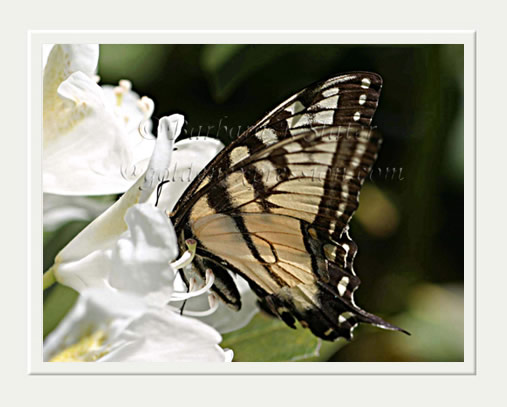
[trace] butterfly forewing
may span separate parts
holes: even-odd
[[[376,158],[380,142],[378,134],[369,126],[377,105],[382,81],[377,74],[358,72],[338,76],[308,87],[290,98],[260,120],[218,155],[190,186],[178,203],[172,216],[180,241],[192,237],[198,241],[197,261],[193,265],[202,275],[207,267],[218,270],[213,289],[221,299],[234,308],[241,307],[239,295],[228,272],[236,273],[245,278],[267,308],[290,326],[297,320],[321,338],[332,340],[340,337],[351,338],[353,328],[360,322],[367,322],[389,329],[399,329],[355,306],[353,295],[360,282],[352,268],[357,247],[348,235],[348,223],[358,205],[359,191]]]
[[[270,112],[242,134],[211,161],[186,190],[174,209],[173,221],[177,224],[182,221],[194,200],[203,194],[221,177],[241,165],[241,161],[273,144],[313,128],[332,125],[358,125],[369,126],[377,106],[383,79],[375,73],[363,72],[354,72],[337,76],[314,84],[304,89],[291,97]]]

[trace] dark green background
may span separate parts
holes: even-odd
[[[174,113],[183,113],[188,122],[186,130],[211,127],[210,134],[217,134],[226,145],[232,138],[226,134],[225,125],[235,135],[239,126],[244,129],[280,102],[307,85],[342,72],[360,70],[377,72],[385,79],[379,106],[373,122],[382,132],[384,140],[372,179],[366,182],[361,199],[360,210],[352,222],[351,235],[360,247],[354,268],[363,282],[356,294],[357,305],[411,331],[411,337],[362,325],[355,332],[356,340],[345,346],[325,347],[319,360],[348,361],[463,361],[463,349],[463,49],[463,45],[398,45],[394,46],[302,45],[101,45],[99,68],[101,83],[112,84],[123,78],[132,80],[134,90],[153,99],[156,105],[155,118]],[[271,340],[266,343],[267,332],[273,332],[273,321],[259,317],[241,332],[225,336],[225,344],[234,349],[238,360],[287,360],[291,358],[281,351],[288,342],[304,342],[307,348],[315,347],[315,340],[300,328],[296,332],[278,324]],[[394,179],[385,176],[386,168],[396,168],[398,172]],[[45,248],[45,264],[51,251],[58,245]],[[73,225],[70,234],[80,228]],[[306,360],[294,354],[297,360]]]

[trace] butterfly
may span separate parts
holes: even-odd
[[[407,332],[360,308],[354,303],[354,294],[360,283],[353,267],[358,245],[349,236],[349,222],[358,205],[360,188],[375,162],[381,142],[378,132],[370,125],[379,100],[383,80],[378,74],[366,72],[352,72],[335,76],[307,87],[286,100],[258,121],[224,149],[203,169],[185,191],[170,215],[176,231],[180,247],[184,250],[186,240],[190,238],[197,242],[197,251],[192,267],[203,279],[208,268],[216,275],[212,291],[231,308],[238,310],[241,306],[241,298],[231,273],[239,275],[247,280],[264,308],[294,329],[297,321],[319,338],[332,341],[341,338],[352,339],[353,329],[360,323],[369,323],[382,328]]]

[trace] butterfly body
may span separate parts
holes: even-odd
[[[349,236],[349,221],[358,205],[359,191],[376,158],[381,140],[377,132],[370,126],[379,98],[382,81],[379,75],[365,72],[355,72],[337,76],[310,86],[288,99],[247,130],[219,154],[197,177],[187,189],[171,215],[181,247],[188,238],[197,240],[197,250],[193,267],[202,277],[209,267],[216,276],[212,289],[219,298],[235,310],[241,308],[241,299],[232,275],[237,274],[245,278],[264,306],[290,326],[295,327],[296,319],[320,338],[334,340],[340,337],[351,339],[353,329],[361,321],[389,329],[400,329],[361,309],[354,302],[353,296],[360,283],[352,267],[358,247]]]

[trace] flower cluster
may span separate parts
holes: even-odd
[[[256,311],[255,299],[247,284],[237,276],[237,284],[243,295],[243,309],[237,313],[220,304],[209,290],[215,281],[212,270],[207,271],[205,282],[191,277],[189,287],[184,287],[178,273],[190,267],[196,249],[194,241],[187,241],[187,250],[180,257],[175,231],[167,215],[193,178],[165,184],[161,195],[157,197],[157,188],[172,164],[183,173],[191,169],[194,177],[224,146],[217,140],[203,137],[176,142],[184,123],[183,116],[176,114],[159,119],[156,139],[151,133],[154,104],[152,100],[134,93],[130,81],[122,80],[117,87],[97,85],[98,45],[55,45],[50,50],[44,70],[43,162],[44,216],[45,228],[52,229],[71,219],[95,219],[58,253],[51,268],[45,275],[45,283],[55,280],[78,291],[80,295],[76,304],[59,325],[44,341],[44,361],[232,361],[232,351],[220,348],[221,334],[245,326]],[[121,197],[109,207],[86,196],[124,193]],[[182,301],[187,302],[182,316],[180,307]]]

